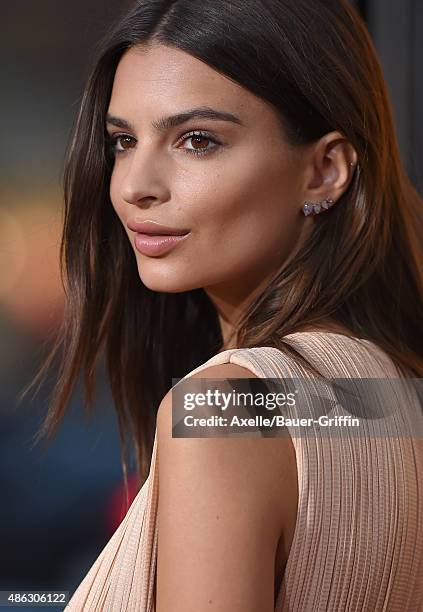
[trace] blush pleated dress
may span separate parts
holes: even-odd
[[[275,596],[275,612],[423,612],[423,411],[418,396],[405,392],[395,403],[395,410],[386,410],[386,397],[376,395],[372,400],[372,412],[377,418],[362,420],[360,435],[355,437],[347,426],[340,437],[318,435],[314,428],[303,428],[301,436],[288,426],[296,454],[299,498],[295,531],[285,571],[278,578],[279,587]],[[158,531],[157,512],[159,500],[158,494],[157,441],[155,436],[149,475],[130,507],[125,517],[82,581],[65,608],[65,612],[154,612]],[[372,342],[331,332],[314,331],[289,334],[283,339],[305,356],[328,378],[399,378],[398,370],[388,356]],[[186,378],[214,364],[235,363],[264,378],[309,378],[310,374],[291,357],[272,346],[246,349],[229,349],[217,354],[185,376]],[[392,435],[376,435],[381,430]],[[308,407],[301,406],[302,417]]]

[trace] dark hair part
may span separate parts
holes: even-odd
[[[408,179],[401,163],[391,108],[381,69],[364,22],[346,0],[227,0],[199,3],[188,0],[139,0],[104,41],[85,90],[65,169],[65,214],[61,253],[62,274],[66,281],[67,309],[56,344],[32,385],[46,374],[56,355],[61,355],[60,370],[50,409],[38,436],[55,433],[81,370],[84,374],[85,403],[90,407],[94,396],[96,367],[104,354],[117,413],[122,444],[122,459],[126,482],[128,429],[135,446],[139,478],[143,480],[149,471],[157,408],[175,379],[183,376],[223,348],[217,312],[202,288],[172,295],[150,291],[139,279],[134,252],[110,202],[109,187],[112,165],[107,153],[104,125],[115,71],[124,52],[138,43],[155,42],[183,49],[271,104],[278,113],[287,142],[298,146],[313,142],[332,130],[339,130],[355,148],[359,161],[353,180],[341,199],[328,211],[316,217],[312,235],[251,306],[236,330],[238,347],[274,346],[302,361],[302,357],[286,344],[283,336],[317,324],[329,317],[351,330],[354,335],[375,342],[393,358],[402,373],[423,376],[423,306],[422,201]]]

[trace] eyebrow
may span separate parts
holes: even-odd
[[[164,131],[171,128],[185,123],[191,119],[206,119],[231,122],[243,126],[245,125],[238,116],[228,112],[219,111],[209,107],[197,107],[169,116],[163,117],[151,123],[152,127],[159,131]],[[106,116],[106,123],[113,124],[114,126],[134,131],[133,126],[124,119],[108,114]]]

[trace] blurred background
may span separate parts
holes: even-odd
[[[63,308],[63,293],[59,276],[58,255],[62,214],[62,173],[66,148],[95,46],[109,26],[131,2],[120,0],[77,0],[59,5],[55,0],[16,0],[1,5],[1,52],[2,96],[0,166],[0,475],[2,502],[0,506],[0,590],[74,590],[114,531],[123,517],[123,491],[117,423],[106,377],[101,370],[93,419],[88,420],[84,415],[80,385],[76,390],[58,435],[46,450],[40,445],[32,447],[32,438],[43,420],[54,381],[54,370],[37,395],[18,402],[18,395],[33,376],[61,319]],[[376,46],[388,84],[395,113],[400,148],[407,171],[418,189],[423,193],[423,76],[418,59],[423,57],[423,2],[415,0],[369,0],[355,3],[365,19]],[[135,486],[130,486],[130,501],[135,496]]]

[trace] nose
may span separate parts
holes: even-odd
[[[152,201],[165,201],[169,196],[169,191],[166,185],[166,172],[163,161],[158,156],[153,154],[150,150],[138,148],[131,156],[126,165],[124,173],[121,182],[120,189],[122,199],[129,204],[138,205],[149,203]]]

